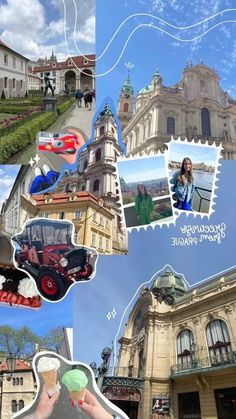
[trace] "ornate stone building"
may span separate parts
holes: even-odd
[[[149,85],[141,89],[135,99],[135,105],[134,112],[132,107],[133,99],[132,89],[129,76],[121,90],[118,106],[118,113],[123,129],[123,140],[126,144],[128,156],[147,154],[151,152],[164,151],[166,142],[170,141],[171,136],[192,139],[202,139],[210,142],[214,141],[218,144],[222,142],[224,148],[223,153],[225,159],[236,159],[236,101],[220,88],[220,79],[215,69],[210,68],[202,63],[194,66],[190,64],[184,68],[181,81],[174,86],[166,87],[159,72],[155,72]]]
[[[118,128],[113,114],[107,104],[100,113],[95,121],[94,130],[94,137],[83,152],[80,154],[78,171],[72,175],[65,174],[57,188],[57,192],[68,191],[66,190],[77,191],[88,191],[103,202],[106,208],[110,211],[113,216],[112,225],[113,253],[127,253],[127,234],[122,222],[119,202],[119,194],[117,182],[115,165],[117,158],[122,156],[122,150],[118,141]]]
[[[232,269],[190,288],[182,275],[176,273],[168,266],[156,275],[150,289],[144,288],[131,312],[123,336],[119,339],[120,347],[119,360],[114,377],[105,377],[103,383],[103,393],[127,413],[131,419],[158,419],[162,418],[183,419],[187,418],[204,419],[235,419],[236,381],[236,270]]]
[[[29,364],[20,360],[16,360],[15,370],[10,377],[6,362],[0,362],[0,374],[1,372],[0,381],[1,386],[0,389],[0,419],[10,419],[17,412],[22,409],[27,405],[31,403],[35,396],[36,392],[35,381],[32,368]]]

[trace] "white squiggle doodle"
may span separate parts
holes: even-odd
[[[77,51],[85,58],[90,61],[96,62],[103,57],[105,53],[111,44],[123,25],[130,19],[134,17],[143,16],[150,17],[156,19],[160,22],[165,24],[168,26],[178,30],[183,30],[190,29],[206,22],[215,18],[215,17],[222,16],[228,12],[232,12],[236,11],[235,7],[231,9],[226,9],[214,15],[194,24],[184,27],[180,27],[173,25],[166,21],[156,16],[149,14],[142,13],[138,14],[133,14],[128,17],[123,21],[115,32],[105,48],[101,55],[94,60],[89,59],[89,58],[82,54],[77,45],[75,37],[76,28],[77,20],[77,9],[75,1],[73,1],[75,8],[74,40]],[[193,42],[199,39],[214,29],[224,24],[229,23],[236,23],[236,20],[232,19],[228,19],[217,23],[201,34],[190,38],[183,38],[173,35],[167,31],[154,25],[150,23],[140,24],[133,29],[126,40],[121,52],[116,61],[107,71],[102,73],[88,76],[98,78],[106,75],[113,71],[121,59],[128,44],[130,39],[136,31],[142,27],[150,27],[159,31],[165,34],[179,42]],[[62,0],[63,4],[64,12],[64,35],[67,52],[69,57],[73,63],[80,73],[84,73],[76,64],[70,54],[67,39],[67,30],[66,26],[67,14],[65,0]]]
[[[74,35],[74,41],[76,49],[79,53],[81,55],[89,61],[93,62],[97,62],[103,57],[115,38],[121,29],[125,24],[125,23],[134,18],[141,17],[147,17],[158,20],[160,22],[174,29],[179,30],[186,30],[194,28],[203,24],[219,16],[221,16],[228,12],[232,12],[236,11],[235,7],[231,9],[226,9],[211,16],[203,20],[187,26],[177,26],[172,24],[157,16],[147,13],[139,13],[133,14],[124,19],[119,26],[112,36],[106,47],[104,49],[102,53],[95,59],[90,59],[85,57],[77,45],[76,36],[76,32],[78,17],[77,5],[75,0],[72,0],[75,8],[75,12]],[[235,21],[228,20],[221,22],[221,24],[228,23],[235,23]],[[188,40],[191,41],[193,40]]]

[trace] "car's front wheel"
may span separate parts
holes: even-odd
[[[64,296],[67,289],[64,284],[64,279],[62,275],[58,274],[58,273],[48,269],[43,268],[39,270],[38,278],[37,279],[37,283],[40,294],[47,299],[51,301],[56,301],[60,299]]]

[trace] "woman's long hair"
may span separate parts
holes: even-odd
[[[190,158],[189,157],[185,157],[182,162],[180,172],[178,177],[178,181],[183,185],[185,184],[186,176],[187,178],[188,184],[193,182],[192,164],[192,162]],[[187,177],[185,170],[184,165],[186,161],[189,161],[191,165],[191,169],[187,172]]]
[[[146,198],[148,197],[148,193],[146,188],[144,184],[139,184],[137,188],[138,192],[138,195],[140,199]],[[140,191],[140,186],[143,186],[144,190],[144,194],[143,195]]]

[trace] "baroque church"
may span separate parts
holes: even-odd
[[[122,150],[118,140],[118,127],[113,114],[107,103],[104,108],[99,114],[94,125],[94,138],[87,146],[85,150],[80,154],[78,169],[76,173],[65,174],[55,191],[56,193],[74,191],[72,192],[86,191],[98,198],[104,207],[108,209],[113,216],[112,225],[113,254],[127,253],[127,233],[122,221],[120,205],[119,201],[120,197],[118,187],[118,182],[115,165],[118,157],[122,157]]]
[[[164,86],[162,77],[158,70],[154,73],[149,85],[141,89],[135,98],[129,74],[120,92],[117,113],[122,125],[123,140],[126,145],[127,156],[137,156],[165,150],[165,143],[171,140],[171,136],[178,137],[182,139],[195,140],[201,139],[218,144],[222,143],[223,149],[223,155],[225,159],[236,159],[236,101],[228,93],[223,91],[220,86],[220,78],[215,70],[202,63],[195,65],[191,63],[184,68],[180,82],[170,87]]]

